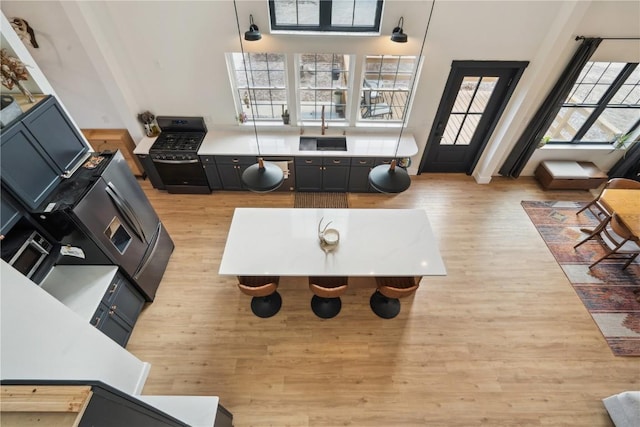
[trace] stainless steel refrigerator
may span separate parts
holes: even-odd
[[[79,230],[83,234],[90,237],[107,256],[126,273],[148,301],[153,300],[174,247],[173,242],[120,152],[105,157],[106,166],[102,165],[99,172],[81,171],[85,178],[78,177],[66,185],[70,188],[78,188],[73,196],[60,196],[49,201],[48,212],[39,213],[39,221],[63,244],[75,245],[79,244],[73,236],[77,236]]]

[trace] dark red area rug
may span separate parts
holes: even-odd
[[[572,247],[587,236],[580,228],[593,228],[598,222],[590,212],[585,211],[578,215],[575,214],[585,203],[542,201],[522,201],[521,204],[566,275],[608,343],[613,353],[620,356],[640,356],[640,265],[637,260],[622,271],[624,261],[620,259],[610,259],[602,261],[591,269],[587,267],[605,252],[598,240],[590,240],[576,249]]]

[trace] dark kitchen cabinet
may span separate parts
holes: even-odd
[[[161,190],[165,190],[165,187],[152,159],[149,154],[136,154],[145,172],[146,176],[152,184],[153,188]]]
[[[22,122],[45,151],[61,173],[67,172],[74,167],[88,150],[83,137],[77,130],[55,97],[49,96],[39,103],[23,117]]]
[[[250,156],[215,156],[215,160],[219,176],[223,190],[245,190],[241,177],[244,170],[257,162],[256,157]]]
[[[184,426],[187,424],[182,423],[166,414],[140,402],[133,398],[125,397],[99,387],[93,387],[90,400],[79,423],[79,427],[99,427],[122,426],[150,427],[163,426]]]
[[[11,229],[20,219],[22,216],[22,211],[17,202],[9,195],[4,191],[1,192],[0,207],[0,218],[1,224],[0,231],[0,235],[6,235]]]
[[[349,183],[350,158],[344,157],[298,157],[296,160],[296,189],[299,191],[308,191],[347,192]]]
[[[29,209],[36,209],[61,181],[63,176],[76,166],[89,149],[83,138],[73,125],[56,99],[49,95],[11,124],[2,130],[1,142],[2,156],[0,174],[5,185],[22,204]]]
[[[307,192],[322,191],[322,178],[323,174],[322,157],[317,157],[303,158],[297,157],[295,160],[296,188],[297,191],[305,191]]]
[[[369,174],[375,163],[375,158],[367,157],[361,158],[352,158],[349,179],[349,192],[371,192],[372,188],[369,183]]]
[[[126,345],[145,302],[144,296],[115,265],[63,265],[57,264],[50,272],[40,285],[41,289],[48,293],[121,346]]]
[[[346,192],[348,189],[350,170],[350,158],[339,157],[341,158],[323,158],[323,168],[322,191],[333,192]]]
[[[37,208],[56,187],[61,182],[60,171],[54,164],[35,138],[21,122],[14,122],[14,124],[4,129],[1,138],[0,175],[3,182],[23,205],[31,209]]]
[[[121,273],[117,272],[113,280],[105,294],[91,322],[94,326],[104,333],[120,345],[125,347],[133,330],[138,317],[145,303],[145,299],[128,281]]]
[[[200,156],[201,161],[206,174],[209,187],[212,190],[220,190],[223,188],[218,171],[218,168],[215,161],[215,156],[207,156]]]
[[[69,380],[28,380],[10,379],[1,381],[1,397],[3,404],[3,418],[9,425],[44,425],[92,427],[110,427],[133,426],[138,427],[187,426],[233,427],[233,414],[220,404],[213,403],[219,400],[211,396],[204,403],[199,396],[180,396],[130,395],[99,381]],[[61,412],[52,402],[57,402],[59,406],[66,402],[65,410]],[[194,408],[198,414],[192,418],[188,411]],[[199,423],[195,424],[191,420],[197,419]]]

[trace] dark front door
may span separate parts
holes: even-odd
[[[519,79],[528,63],[524,62],[478,61],[453,61],[451,70],[426,146],[420,166],[419,172],[447,172],[471,174],[487,143]]]

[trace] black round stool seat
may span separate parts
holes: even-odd
[[[253,297],[251,303],[251,309],[254,314],[259,317],[264,318],[268,318],[273,316],[278,313],[281,307],[282,303],[282,299],[279,293],[277,291],[269,295],[262,297]]]
[[[311,300],[311,306],[312,310],[318,317],[326,319],[332,318],[336,316],[340,312],[341,308],[341,300],[339,297],[333,298],[324,298],[314,295]]]
[[[399,314],[400,310],[400,303],[399,299],[393,298],[389,298],[383,295],[379,291],[375,291],[372,295],[370,299],[370,306],[373,312],[380,317],[386,319],[390,319],[395,317]]]

